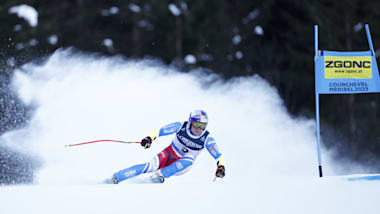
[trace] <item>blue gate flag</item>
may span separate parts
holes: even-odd
[[[315,60],[315,89],[317,94],[346,94],[369,93],[376,93],[380,92],[380,81],[378,69],[375,56],[374,56],[372,51],[342,52],[319,50]]]
[[[369,51],[343,52],[320,50],[318,48],[318,26],[314,25],[315,37],[315,56],[314,60],[315,64],[315,88],[316,118],[317,140],[318,163],[319,167],[319,176],[323,177],[322,168],[322,162],[320,148],[320,137],[319,94],[348,94],[371,93],[380,93],[380,82],[379,73],[375,56],[375,52],[373,46],[368,24],[366,24],[365,27],[367,38],[370,49]]]

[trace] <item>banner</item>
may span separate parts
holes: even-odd
[[[375,57],[371,53],[371,51],[347,52],[325,51],[321,50],[315,60],[315,83],[316,93],[321,94],[345,94],[368,93],[376,93],[380,92],[380,81],[378,69]]]

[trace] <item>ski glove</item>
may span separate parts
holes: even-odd
[[[217,166],[216,177],[223,178],[225,175],[225,169],[224,165],[219,165]]]
[[[151,144],[152,144],[152,140],[150,136],[145,137],[143,140],[142,138],[140,145],[141,143],[141,147],[142,145],[145,149],[150,148]]]

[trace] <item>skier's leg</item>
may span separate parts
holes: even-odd
[[[166,180],[164,179],[174,175],[181,175],[188,171],[191,167],[195,159],[191,156],[185,156],[180,159],[169,165],[161,169],[156,172],[150,177],[150,181],[153,183],[162,183]]]
[[[171,145],[170,145],[161,152],[156,156],[152,158],[149,162],[142,164],[137,165],[127,168],[115,173],[113,176],[117,181],[115,182],[117,183],[122,181],[139,175],[144,173],[148,173],[156,171],[161,168],[167,166],[180,158],[175,152]]]
[[[194,157],[190,155],[185,155],[185,156],[171,164],[171,165],[165,167],[160,170],[163,177],[166,178],[170,177],[174,175],[181,175],[188,171],[191,167],[192,166],[194,161]]]
[[[159,166],[159,160],[158,156],[154,156],[149,162],[142,164],[135,165],[131,167],[121,170],[113,175],[113,178],[116,178],[118,183],[119,182],[126,180],[144,173],[152,172],[157,170]]]
[[[113,175],[113,178],[116,179],[116,183],[126,180],[144,173],[150,173],[169,165],[180,158],[175,152],[173,148],[169,146],[166,148],[156,156],[152,158],[149,162],[143,164],[135,165],[131,167],[121,170]]]

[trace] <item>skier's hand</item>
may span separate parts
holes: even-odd
[[[219,165],[217,166],[216,177],[223,178],[225,175],[225,169],[224,165]]]
[[[152,144],[152,140],[150,136],[145,137],[143,140],[142,138],[140,145],[141,143],[141,147],[142,145],[145,149],[150,148],[151,144]]]

